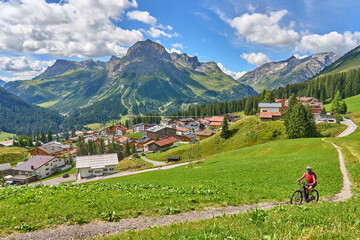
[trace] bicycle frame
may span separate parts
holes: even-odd
[[[303,192],[305,200],[306,199],[308,198],[308,189],[306,187],[306,183],[304,182],[299,182],[300,184],[300,186],[299,190]]]

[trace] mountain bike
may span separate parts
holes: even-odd
[[[293,205],[301,205],[301,204],[305,198],[306,203],[307,202],[312,202],[317,203],[319,199],[319,193],[317,190],[313,189],[311,192],[310,200],[308,200],[308,190],[306,187],[306,183],[304,182],[300,182],[299,180],[300,187],[298,190],[294,191],[291,197],[290,202]]]

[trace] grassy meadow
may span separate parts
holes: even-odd
[[[25,160],[28,153],[27,149],[18,147],[9,147],[7,148],[0,148],[0,164],[5,163],[9,163],[13,166],[16,166],[16,162],[20,162]]]
[[[338,167],[337,153],[334,148],[318,139],[299,139],[290,140],[273,141],[220,154],[191,167],[180,167],[164,171],[156,171],[126,177],[110,179],[95,183],[72,185],[25,187],[0,189],[0,233],[4,235],[22,229],[26,226],[27,231],[51,227],[62,224],[74,224],[87,222],[98,219],[103,220],[109,220],[107,216],[111,215],[113,221],[123,218],[135,217],[143,215],[152,216],[177,213],[195,210],[200,210],[210,206],[240,205],[244,204],[271,201],[287,201],[292,193],[298,186],[295,181],[304,171],[304,166],[311,165],[317,170],[321,197],[328,196],[340,191],[341,185],[341,174]]]
[[[360,112],[360,95],[358,95],[348,98],[346,98],[345,101],[347,105],[348,109],[348,112],[353,113]],[[331,111],[331,103],[323,106],[328,110],[326,111]]]
[[[0,141],[5,141],[10,139],[15,135],[13,134],[1,131],[0,132]]]

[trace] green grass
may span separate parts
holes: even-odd
[[[0,148],[0,164],[6,163],[10,163],[12,166],[16,166],[16,162],[20,162],[25,160],[28,153],[27,149],[23,148],[15,147],[9,147],[7,148]]]
[[[219,133],[211,137],[201,141],[201,154],[202,158],[207,158],[216,154],[250,146],[274,140],[280,140],[286,138],[284,125],[282,121],[275,121],[261,122],[258,117],[246,117],[228,127],[232,133],[232,137],[226,140],[222,139]],[[189,145],[185,145],[165,151],[161,153],[148,154],[148,159],[159,161],[167,161],[167,156],[180,156],[184,160],[188,159],[189,149]],[[193,149],[194,156],[197,156],[197,146],[194,146],[194,151]],[[273,135],[276,129],[277,134]]]
[[[124,136],[129,137],[130,137],[134,139],[141,139],[143,135],[143,133],[129,133]]]
[[[133,159],[125,158],[124,159],[119,161],[119,163],[116,167],[117,172],[118,171],[121,171],[121,169],[125,169],[134,167],[138,167],[143,166],[143,168],[147,167],[151,167],[153,166],[152,164],[145,161],[140,158]]]
[[[15,134],[8,133],[1,131],[0,132],[0,141],[5,141],[11,139]]]
[[[46,107],[50,107],[54,105],[60,101],[58,100],[54,101],[50,101],[39,104],[36,105],[42,107],[48,108]]]
[[[347,105],[348,109],[348,112],[352,113],[355,112],[360,112],[360,95],[358,95],[348,98],[346,98],[345,101]],[[327,111],[331,111],[331,102],[330,104],[324,105]]]
[[[328,202],[322,202],[316,205],[312,204],[299,207],[289,206],[275,208],[269,211],[260,210],[256,210],[245,213],[232,216],[226,216],[213,219],[189,223],[174,224],[169,226],[148,228],[142,231],[130,231],[124,234],[111,236],[105,239],[357,239],[360,235],[360,220],[359,216],[360,196],[359,192],[360,188],[360,128],[356,133],[344,138],[334,138],[328,139],[341,147],[344,155],[347,169],[349,173],[352,184],[352,190],[354,197],[347,201],[338,203]],[[360,115],[357,114],[351,117],[355,118],[355,122],[360,123]],[[319,181],[325,177],[318,173]],[[319,193],[322,195],[322,188]],[[319,152],[319,156],[323,154]]]
[[[124,218],[135,217],[141,215],[155,215],[172,214],[194,210],[201,210],[209,206],[216,206],[239,205],[259,202],[288,200],[291,193],[298,185],[294,182],[304,171],[304,166],[312,165],[318,174],[319,184],[318,189],[322,196],[329,196],[339,191],[341,187],[341,176],[338,166],[337,152],[334,148],[318,139],[300,139],[292,140],[274,141],[217,155],[199,164],[195,164],[190,168],[180,167],[165,171],[156,171],[115,179],[110,179],[99,182],[79,185],[62,185],[54,187],[47,186],[10,188],[0,191],[0,231],[3,235],[17,230],[20,223],[30,225],[37,229],[59,225],[76,223],[79,218],[86,222],[96,219],[101,219],[104,214],[115,211],[117,217]]]
[[[335,137],[345,130],[347,127],[347,126],[342,124],[328,123],[321,123],[317,124],[317,127],[323,137]]]

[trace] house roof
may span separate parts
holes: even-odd
[[[1,145],[8,146],[12,146],[13,142],[13,140],[6,140],[8,141],[4,141],[0,142]]]
[[[131,137],[118,137],[120,138],[116,138],[115,140],[122,143],[123,142],[127,141],[132,140]]]
[[[143,138],[136,140],[137,143],[144,143],[150,140],[150,138],[145,137],[141,137]]]
[[[210,118],[210,122],[222,122],[224,118],[223,116],[213,116]]]
[[[202,124],[209,124],[210,122],[208,120],[204,119],[197,119],[196,121]]]
[[[155,144],[161,147],[164,146],[171,144],[178,141],[175,137],[168,137],[170,138],[163,139],[155,142]]]
[[[268,119],[272,119],[274,117],[280,117],[282,116],[281,112],[260,112],[260,118]]]
[[[222,122],[212,122],[211,121],[210,126],[218,126],[222,125]]]
[[[282,103],[259,103],[259,108],[278,108],[282,107]]]
[[[56,144],[48,144],[50,145],[45,145],[38,147],[40,149],[44,151],[49,154],[52,154],[63,151],[63,148],[60,146]]]
[[[234,118],[240,117],[240,116],[235,114],[227,113],[227,117]]]
[[[115,128],[119,130],[124,131],[129,130],[127,128],[121,125],[114,125]]]
[[[164,126],[156,125],[152,127],[147,129],[146,131],[153,132],[157,132],[163,129],[165,129],[165,127]]]
[[[14,168],[14,170],[23,171],[28,171],[32,172],[36,170],[45,164],[57,157],[53,156],[50,156],[38,155],[31,158],[25,162]]]
[[[193,133],[188,133],[184,135],[186,137],[190,139],[196,138],[196,135]]]
[[[0,171],[5,171],[13,169],[12,168],[11,164],[9,163],[3,163],[5,164],[0,164]]]
[[[17,165],[15,166],[18,166],[22,164],[23,163],[25,162],[17,162]]]
[[[103,168],[110,165],[117,165],[118,163],[118,157],[116,153],[112,153],[114,154],[95,155],[87,156],[80,156],[76,158],[76,167],[77,169],[84,168],[89,168],[94,169],[99,168]]]
[[[200,131],[196,132],[196,135],[203,136],[212,136],[210,135],[215,134],[218,132],[211,130],[203,130],[205,131]]]
[[[182,127],[177,127],[176,130],[182,132],[186,132],[190,130],[190,129]]]

